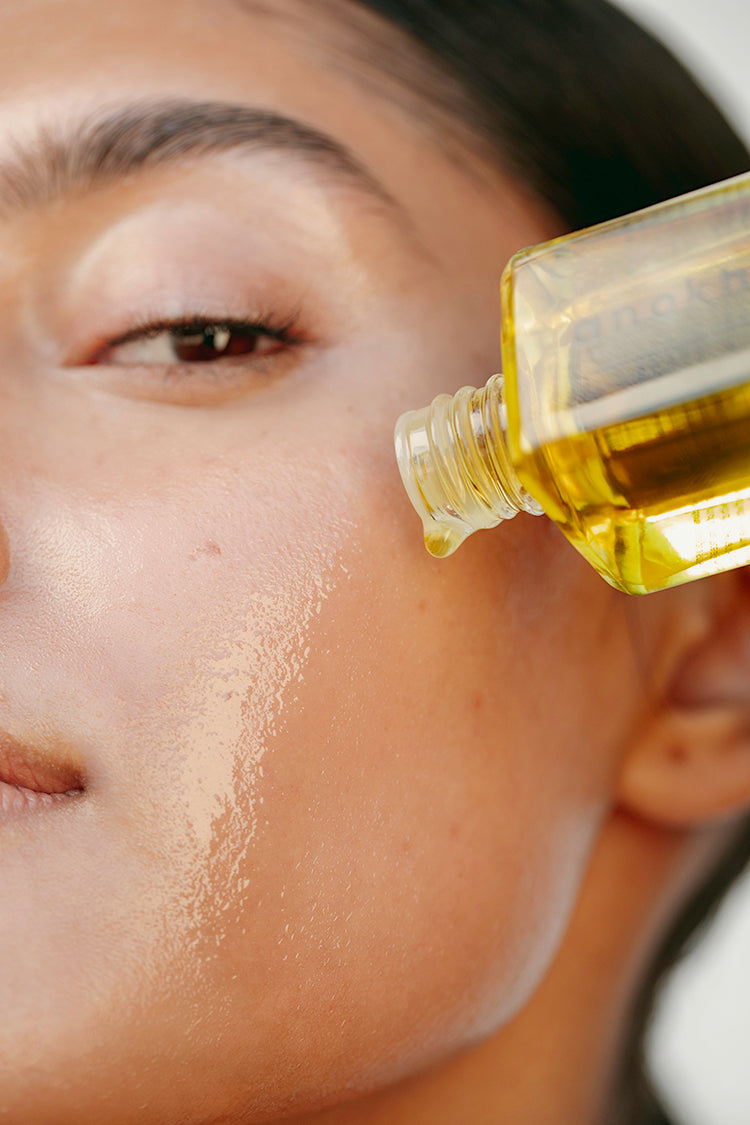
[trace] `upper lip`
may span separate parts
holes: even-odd
[[[84,781],[82,771],[71,763],[61,760],[62,755],[53,748],[48,752],[23,743],[6,731],[0,729],[0,782],[41,793],[60,794],[83,791]]]

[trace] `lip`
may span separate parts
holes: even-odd
[[[61,803],[82,793],[85,788],[83,776],[80,770],[70,763],[21,742],[8,732],[0,729],[0,816],[36,811]]]

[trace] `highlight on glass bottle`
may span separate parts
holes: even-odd
[[[396,453],[404,485],[424,525],[425,544],[435,556],[450,555],[475,529],[492,527],[520,511],[547,514],[602,576],[620,591],[642,594],[750,563],[750,176],[743,176],[518,253],[506,266],[501,284],[503,378],[494,375],[483,389],[463,388],[455,396],[441,395],[429,407],[403,415],[396,425]]]

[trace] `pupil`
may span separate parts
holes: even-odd
[[[219,326],[208,326],[190,334],[178,334],[173,337],[173,350],[178,361],[187,363],[208,362],[224,355],[245,354],[253,350],[255,342],[253,337],[233,333],[230,328]]]
[[[229,330],[225,328],[208,328],[204,333],[208,343],[215,350],[221,352],[225,351],[231,339],[231,334]]]

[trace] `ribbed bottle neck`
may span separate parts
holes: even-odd
[[[453,396],[440,395],[428,407],[402,415],[396,426],[396,452],[402,479],[414,507],[422,519],[426,546],[433,555],[443,557],[450,554],[474,531],[492,527],[522,511],[541,515],[542,508],[523,488],[512,466],[506,439],[506,419],[502,376],[494,375],[483,388],[464,387]]]

